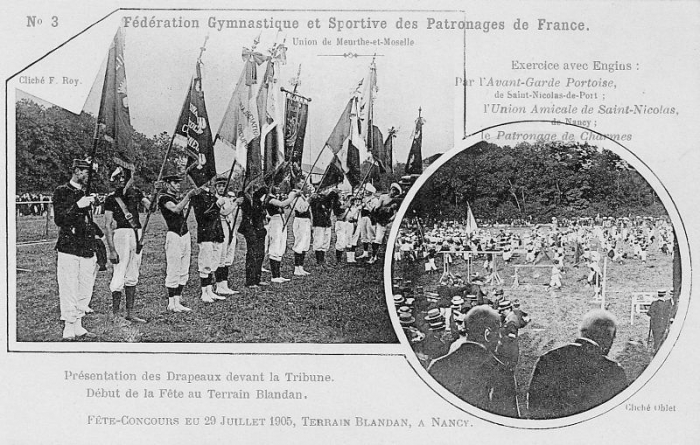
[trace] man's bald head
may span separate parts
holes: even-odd
[[[482,344],[491,350],[495,349],[499,339],[500,317],[499,313],[494,309],[485,305],[480,305],[471,309],[466,315],[464,322],[468,340]]]
[[[617,325],[617,320],[613,314],[603,309],[596,309],[587,313],[583,318],[579,328],[580,336],[594,341],[600,345],[604,354],[608,353],[615,338]]]

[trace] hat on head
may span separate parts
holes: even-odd
[[[498,311],[501,312],[512,308],[512,304],[510,300],[503,300],[499,302],[498,307]]]
[[[109,174],[109,180],[113,182],[120,176],[124,175],[124,170],[121,165],[118,165],[114,170],[110,176]]]
[[[397,294],[395,295],[394,296],[394,303],[396,307],[402,306],[404,304],[405,300],[403,296],[404,295]]]
[[[495,291],[495,295],[503,295],[504,293],[503,289],[499,289]]]
[[[665,289],[661,289],[657,291],[657,297],[660,298],[664,298],[666,295],[666,291]]]
[[[71,168],[73,169],[77,168],[82,169],[90,169],[91,167],[91,163],[89,159],[74,159]],[[96,164],[92,163],[92,168],[96,168]]]
[[[520,307],[520,303],[519,299],[514,299],[512,303],[513,307]]]
[[[215,184],[226,184],[228,181],[228,177],[224,176],[220,176],[215,179]]]
[[[400,194],[402,194],[402,189],[398,183],[392,183],[390,186],[390,190],[395,190]]]
[[[182,181],[182,177],[180,175],[174,174],[167,174],[169,175],[165,175],[162,177],[162,181],[167,182],[180,182]]]
[[[399,319],[402,326],[408,326],[413,325],[414,322],[415,324],[415,319],[410,312],[406,313],[400,313],[399,315]]]

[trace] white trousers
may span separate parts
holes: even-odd
[[[374,243],[378,244],[382,244],[384,240],[385,234],[387,229],[387,225],[384,225],[377,223],[374,231],[375,233],[374,237],[372,241]]]
[[[199,243],[198,268],[200,278],[206,278],[214,271],[218,268],[221,255],[221,243],[209,242]]]
[[[191,236],[189,232],[182,236],[178,236],[175,232],[168,231],[166,235],[165,245],[166,259],[166,268],[165,287],[174,288],[186,284],[188,280],[191,257]]]
[[[229,224],[225,221],[221,221],[222,226],[224,234],[224,241],[221,245],[221,256],[219,264],[219,267],[230,266],[234,263],[236,247],[237,245],[236,229],[235,227],[230,237],[229,232]]]
[[[89,305],[92,295],[95,280],[97,272],[97,263],[96,256],[89,258],[85,258],[74,255],[59,252],[57,262],[57,277],[60,303],[61,319],[70,323],[74,322],[85,315],[85,310]]]
[[[268,255],[271,260],[280,261],[284,255],[286,250],[287,232],[287,227],[282,228],[284,224],[282,216],[283,215],[277,214],[271,217],[268,230],[269,242]]]
[[[124,286],[136,286],[139,278],[139,271],[142,258],[142,253],[136,254],[136,234],[134,230],[130,228],[119,228],[114,231],[113,241],[115,249],[119,257],[119,263],[114,265],[112,279],[110,283],[110,288],[111,292],[123,291]],[[141,231],[139,228],[137,236],[141,237]]]
[[[311,222],[309,218],[301,218],[295,217],[292,225],[293,229],[294,242],[293,249],[294,252],[299,254],[309,251],[311,240]]]
[[[371,243],[375,236],[375,228],[372,226],[371,221],[369,216],[365,216],[360,218],[358,226],[360,237],[360,241],[363,243]]]
[[[331,233],[331,227],[313,227],[313,247],[314,251],[328,251],[330,247]]]
[[[351,246],[351,244],[353,233],[353,224],[349,222],[343,221],[336,221],[335,227],[336,237],[335,250],[345,250]]]

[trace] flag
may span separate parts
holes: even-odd
[[[320,191],[326,188],[331,187],[343,182],[345,175],[339,158],[334,155],[332,160],[327,167],[321,180],[317,187],[317,190]]]
[[[396,130],[393,126],[389,131],[386,139],[383,145],[383,164],[389,173],[393,173],[393,140],[396,136]]]
[[[423,170],[422,161],[422,127],[425,121],[420,115],[420,110],[419,112],[419,116],[415,124],[415,128],[412,137],[412,144],[409,153],[408,159],[406,163],[405,170],[405,174],[421,174]]]
[[[196,74],[190,83],[189,92],[182,109],[175,132],[173,143],[178,148],[183,149],[187,156],[186,171],[198,187],[207,182],[216,175],[216,162],[214,156],[212,134],[206,109],[201,72],[201,62],[197,61]]]
[[[329,147],[333,153],[337,155],[343,148],[343,147],[350,135],[351,129],[351,123],[350,116],[353,106],[354,99],[351,99],[346,106],[331,134],[324,145]]]
[[[308,103],[304,102],[290,95],[286,101],[285,132],[285,160],[296,166],[301,167],[302,162],[306,127],[308,119]]]
[[[249,74],[253,79],[253,70],[246,65],[246,69],[242,73],[232,95],[217,133],[217,143],[215,147],[219,159],[224,159],[223,152],[231,150],[235,153],[230,157],[234,159],[236,164],[247,171],[249,166],[255,175],[259,175],[261,171],[260,145],[259,141],[260,133],[260,127],[257,100],[257,84],[246,84]],[[231,170],[228,166],[219,167],[219,173]],[[257,64],[258,58],[251,55],[251,63]],[[257,139],[257,147],[248,147],[252,142]],[[251,165],[247,166],[250,159]]]
[[[124,36],[121,27],[117,32],[109,49],[100,105],[98,115],[98,124],[101,131],[102,139],[111,145],[112,158],[117,165],[133,171],[135,167],[135,153],[132,140],[133,128],[131,127],[124,60]]]
[[[376,126],[373,125],[369,128],[373,129],[368,137],[368,139],[372,142],[368,143],[368,148],[380,173],[386,173],[388,169],[386,162],[384,139],[380,129]]]
[[[283,122],[283,108],[284,103],[280,100],[278,82],[280,65],[286,63],[284,46],[280,44],[275,44],[270,52],[270,56],[259,92],[257,102],[261,127],[261,139],[263,158],[263,173],[268,175],[274,172],[284,161],[284,136],[281,126]]]
[[[470,206],[468,202],[467,205],[467,218],[465,230],[468,236],[469,235],[470,236],[478,229],[476,221],[473,214]]]

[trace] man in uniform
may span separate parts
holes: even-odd
[[[197,223],[197,242],[199,246],[198,267],[202,291],[201,296],[202,301],[209,303],[219,300],[225,300],[226,297],[216,294],[212,288],[215,282],[214,273],[218,268],[220,263],[222,243],[224,242],[224,235],[220,218],[221,208],[227,203],[223,197],[218,197],[210,191],[209,187],[205,185],[199,188],[203,191],[190,199],[194,210]]]
[[[374,218],[375,226],[375,230],[374,237],[372,241],[372,256],[368,262],[370,264],[374,264],[378,259],[379,250],[383,242],[387,228],[392,221],[398,207],[396,201],[397,197],[401,195],[402,191],[401,187],[396,183],[392,183],[389,192],[380,196],[372,213]]]
[[[115,184],[115,191],[108,196],[105,201],[105,231],[109,258],[114,266],[110,288],[112,295],[112,306],[113,316],[118,316],[123,291],[126,295],[126,319],[132,322],[145,323],[146,321],[133,313],[140,266],[142,258],[141,246],[138,245],[142,233],[139,215],[139,204],[149,208],[150,202],[139,189],[133,186],[133,177],[128,170],[118,166],[109,178]]]
[[[671,297],[667,295],[666,290],[659,290],[657,293],[657,297],[651,304],[647,313],[650,318],[650,332],[653,337],[654,345],[653,343],[654,351],[656,353],[661,346],[667,335],[667,331],[669,327],[672,309],[672,302]]]
[[[58,238],[55,248],[58,252],[57,265],[57,276],[61,317],[64,322],[63,339],[72,340],[78,337],[96,337],[93,333],[87,331],[82,325],[82,319],[89,304],[92,295],[97,269],[94,245],[95,237],[100,231],[94,224],[90,216],[90,207],[94,200],[93,196],[85,196],[84,188],[88,180],[91,162],[83,160],[74,160],[72,166],[72,176],[69,182],[56,188],[53,195],[54,213],[54,220],[59,229]]]
[[[333,198],[338,199],[337,192],[333,190],[322,193],[316,193],[310,197],[309,204],[312,217],[313,249],[314,249],[317,264],[321,265],[325,263],[325,253],[330,249],[331,231],[331,213],[333,205]]]
[[[224,203],[220,209],[220,218],[224,239],[221,245],[221,255],[218,267],[215,272],[216,286],[216,294],[224,296],[238,294],[239,292],[230,289],[228,285],[229,268],[233,263],[235,257],[237,228],[234,218],[238,219],[239,210],[237,210],[242,202],[242,198],[234,199],[227,195],[226,186],[228,181],[227,177],[219,177],[216,181],[216,194],[217,198],[224,198]]]
[[[182,292],[184,287],[188,280],[191,255],[191,237],[184,216],[188,204],[191,198],[199,192],[198,188],[192,189],[178,202],[182,178],[177,174],[163,176],[163,182],[166,188],[158,201],[158,205],[167,227],[165,246],[166,256],[166,273],[165,284],[168,294],[168,301],[167,310],[175,312],[185,312],[191,310],[181,304]]]
[[[607,357],[615,338],[617,322],[614,316],[608,311],[598,309],[589,312],[584,316],[579,329],[579,338],[572,343],[553,350],[540,357],[534,369],[528,392],[530,416],[537,419],[559,418],[580,413],[606,402],[627,387],[627,380],[624,369],[616,362]]]

